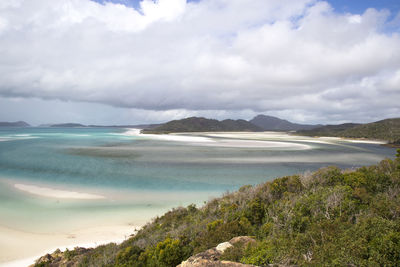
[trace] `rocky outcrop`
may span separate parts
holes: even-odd
[[[228,242],[225,242],[220,244],[215,247],[202,252],[190,257],[179,265],[176,267],[223,267],[227,266],[236,267],[250,267],[255,265],[249,265],[235,262],[220,260],[221,256],[222,256],[226,249],[233,247],[236,244],[240,242],[246,245],[250,243],[254,243],[256,242],[253,238],[246,236],[241,236],[233,238]]]
[[[35,265],[31,265],[30,267],[33,266],[37,266],[56,267],[63,266],[70,267],[74,266],[74,263],[73,258],[78,257],[93,249],[89,249],[81,247],[76,247],[75,249],[71,251],[67,250],[63,252],[58,249],[51,254],[47,254],[41,257],[36,261]]]

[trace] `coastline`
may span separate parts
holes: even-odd
[[[260,132],[242,131],[236,131],[196,132],[174,132],[158,134],[145,134],[140,132],[140,129],[128,128],[126,134],[132,136],[139,136],[172,141],[191,142],[216,143],[219,138],[226,138],[232,140],[261,141],[265,138],[279,139],[285,136],[289,136],[303,138],[309,138],[309,140],[301,140],[304,141],[313,142],[326,141],[345,141],[355,143],[364,143],[385,145],[389,143],[384,140],[361,138],[352,138],[336,136],[315,136],[303,135],[287,131],[264,131]],[[211,144],[215,146],[219,144]],[[211,138],[217,138],[217,140],[213,139]]]
[[[141,222],[132,223],[125,221],[87,222],[85,218],[72,216],[74,217],[65,217],[63,224],[67,227],[53,228],[49,229],[46,227],[41,230],[33,228],[8,224],[0,224],[0,267],[13,267],[28,266],[34,263],[37,259],[46,254],[54,252],[57,249],[63,250],[78,247],[90,248],[109,243],[121,243],[135,233],[141,228]],[[10,190],[23,195],[28,199],[33,199],[46,206],[61,201],[65,203],[94,203],[97,201],[111,201],[105,195],[89,192],[83,188],[71,188],[64,190],[59,189],[59,186],[52,187],[54,185],[40,183],[35,185],[34,183],[21,180],[14,180],[3,178],[3,182]]]
[[[280,139],[286,136],[298,137],[300,142],[311,143],[329,143],[333,141],[342,141],[352,143],[356,143],[375,144],[395,148],[400,147],[400,145],[393,145],[384,140],[361,138],[352,138],[333,136],[314,136],[300,135],[291,132],[277,131],[249,132],[237,132],[233,131],[219,132],[175,132],[160,134],[142,134],[139,129],[128,129],[127,135],[146,137],[164,140],[183,142],[191,142],[201,146],[250,148],[255,147],[303,150],[311,149],[311,147],[306,145],[289,145]],[[266,137],[270,140],[265,140]]]
[[[27,232],[0,226],[0,230],[2,237],[0,241],[0,267],[11,267],[28,266],[35,263],[34,262],[40,257],[48,253],[53,253],[57,248],[63,251],[66,249],[72,249],[76,247],[81,247],[90,248],[109,243],[121,243],[139,230],[141,226],[121,225],[116,225],[112,226],[102,226],[80,229],[67,233],[58,233],[46,234]],[[24,240],[23,244],[19,240]]]
[[[59,185],[0,177],[0,185],[4,185],[2,190],[21,196],[29,202],[33,201],[37,205],[51,209],[60,205],[67,210],[72,209],[80,203],[96,209],[96,205],[102,205],[122,201],[128,201],[150,204],[140,204],[150,208],[147,213],[140,210],[121,217],[121,211],[117,210],[107,214],[107,218],[101,217],[105,214],[93,213],[88,210],[83,213],[73,213],[63,212],[54,214],[47,219],[51,221],[57,221],[58,226],[54,227],[48,223],[46,218],[29,223],[27,217],[20,216],[14,225],[9,222],[0,222],[0,267],[15,267],[28,266],[44,255],[53,253],[57,248],[63,251],[67,249],[71,250],[77,247],[91,248],[110,243],[120,243],[132,236],[145,224],[158,214],[162,214],[167,211],[164,207],[158,209],[151,209],[152,205],[163,199],[170,199],[175,202],[174,197],[179,199],[183,196],[176,196],[173,192],[164,195],[157,192],[123,193],[123,194],[112,191],[91,190],[87,188],[69,187],[62,190]],[[40,227],[29,227],[41,223],[46,222],[46,226]],[[43,212],[35,216],[47,216],[52,213]],[[11,213],[9,217],[14,218],[15,215]],[[130,199],[125,199],[128,195]],[[28,213],[33,212],[29,209]],[[57,217],[61,215],[66,217]]]
[[[354,138],[339,136],[321,136],[303,135],[296,133],[292,133],[288,132],[286,133],[292,136],[305,137],[306,137],[318,139],[335,140],[339,140],[355,143],[367,143],[371,144],[388,145],[388,141],[384,140],[377,139],[359,138]]]
[[[179,142],[184,142],[199,146],[221,147],[236,148],[264,148],[277,149],[300,150],[307,150],[312,148],[309,145],[288,143],[277,138],[277,141],[269,140],[264,140],[270,138],[271,136],[280,137],[287,135],[287,133],[279,132],[205,132],[176,132],[164,134],[142,134],[139,129],[129,129],[124,134],[131,136],[161,140]],[[254,138],[254,133],[258,135],[259,138]],[[253,138],[249,138],[252,134]]]

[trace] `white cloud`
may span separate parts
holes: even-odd
[[[82,101],[143,110],[153,110],[157,113],[185,115],[213,112],[217,114],[250,114],[257,112],[269,112],[302,119],[334,118],[338,121],[348,118],[359,119],[381,117],[400,112],[400,38],[398,32],[386,32],[386,25],[392,25],[388,12],[369,9],[364,14],[338,14],[327,2],[308,0],[277,0],[273,1],[255,0],[204,0],[194,3],[187,3],[183,0],[142,0],[139,11],[119,4],[107,3],[103,5],[87,0],[20,0],[0,2],[0,97],[33,97],[74,101]]]

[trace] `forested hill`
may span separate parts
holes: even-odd
[[[262,266],[273,263],[282,266],[296,265],[301,266],[400,266],[400,149],[394,161],[387,159],[374,166],[364,167],[354,170],[341,170],[335,167],[326,167],[315,172],[284,177],[255,186],[244,186],[237,191],[210,201],[203,207],[197,209],[194,205],[174,209],[146,225],[134,236],[119,245],[110,244],[91,249],[77,249],[62,253],[58,251],[41,259],[36,266],[175,266],[192,255],[206,250],[237,236],[253,236],[257,241],[245,244],[240,242],[227,249],[218,260],[227,260]]]
[[[332,136],[354,138],[358,138],[375,139],[388,141],[390,143],[395,143],[400,144],[400,118],[394,118],[392,119],[387,119],[371,123],[363,124],[353,124],[331,125],[325,126],[311,130],[305,130],[296,132],[302,135],[315,136]]]
[[[245,120],[233,120],[229,119],[220,121],[213,119],[209,119],[201,117],[191,117],[183,119],[171,121],[154,128],[150,129],[145,129],[141,131],[144,133],[161,133],[184,132],[202,132],[225,131],[262,131],[261,128]]]
[[[314,129],[322,126],[322,125],[300,124],[293,123],[289,121],[285,120],[275,117],[266,115],[262,115],[260,114],[253,118],[250,122],[266,131],[288,131],[307,130]]]

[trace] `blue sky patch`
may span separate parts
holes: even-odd
[[[353,13],[363,13],[366,9],[370,8],[374,8],[379,10],[382,9],[387,9],[391,11],[392,15],[397,14],[400,10],[400,0],[329,0],[328,2],[334,7],[336,11],[341,12],[348,13],[346,12]],[[93,1],[104,4],[105,2],[109,2],[122,4],[130,7],[139,8],[139,4],[141,0],[91,0]],[[198,2],[202,0],[188,0],[188,2]]]

